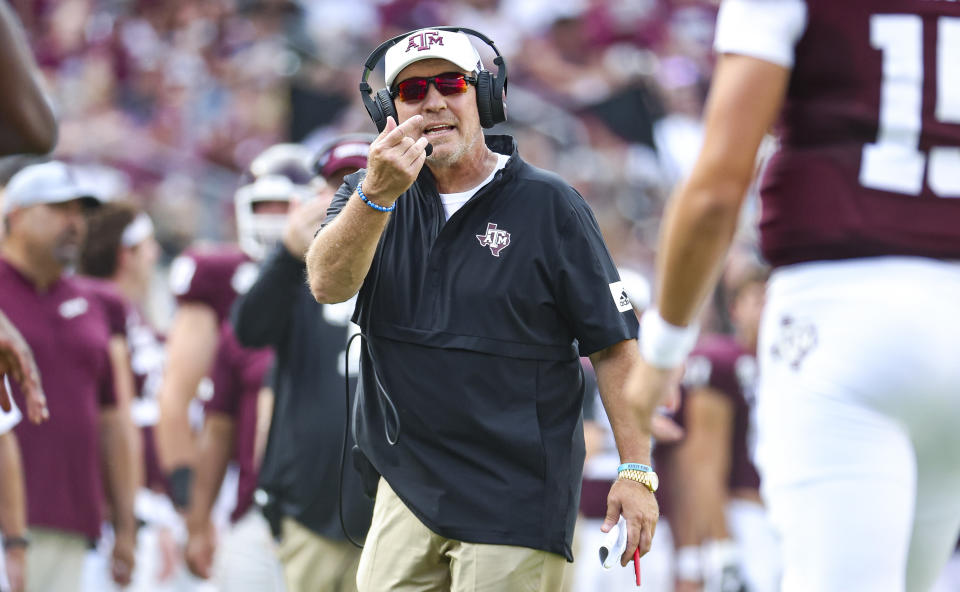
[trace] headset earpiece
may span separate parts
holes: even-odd
[[[493,84],[491,80],[491,74],[487,71],[482,71],[477,74],[476,93],[477,106],[480,123],[483,128],[490,128],[496,123],[493,113],[493,95]]]
[[[386,126],[389,117],[393,117],[396,123],[398,117],[394,103],[389,91],[384,89],[377,92],[376,95],[376,100],[380,110],[380,121],[375,121],[379,131],[383,131]]]

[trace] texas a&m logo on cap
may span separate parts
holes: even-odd
[[[413,35],[408,38],[408,45],[405,52],[409,52],[411,49],[415,49],[419,51],[424,51],[430,49],[434,44],[439,45],[443,45],[443,35],[437,31],[426,31]]]
[[[493,223],[488,223],[486,233],[482,235],[475,235],[481,246],[489,247],[493,256],[499,257],[501,251],[510,244],[510,233],[502,229],[498,229],[497,224]]]

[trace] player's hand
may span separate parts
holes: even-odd
[[[27,548],[22,547],[15,547],[7,550],[4,554],[6,573],[11,592],[25,592],[26,588],[26,565],[25,561]]]
[[[627,523],[627,541],[625,550],[621,558],[621,565],[625,567],[633,558],[634,550],[639,548],[641,557],[650,550],[659,515],[659,508],[654,494],[642,484],[628,479],[617,479],[611,487],[607,501],[607,512],[601,530],[608,533],[618,522],[621,514]]]
[[[128,533],[116,533],[116,537],[111,557],[111,573],[113,581],[120,586],[126,586],[130,584],[132,577],[135,564],[135,542],[136,534],[134,530]]]
[[[303,202],[292,201],[282,239],[285,247],[292,256],[302,260],[316,233],[325,218],[330,203],[329,199],[314,199]]]
[[[158,552],[160,559],[160,567],[157,574],[157,582],[166,582],[174,577],[180,558],[179,548],[169,528],[165,527],[159,527],[157,532],[158,548]]]
[[[12,405],[2,377],[7,376],[18,383],[26,399],[27,416],[33,423],[38,424],[49,418],[45,395],[42,388],[39,373],[31,350],[19,332],[7,319],[0,320],[0,408],[5,412],[10,412]]]
[[[212,576],[213,563],[216,546],[215,534],[213,525],[208,521],[204,525],[197,528],[191,528],[185,554],[187,565],[191,573],[202,579],[208,579]]]
[[[409,188],[416,179],[426,159],[426,148],[428,141],[422,134],[423,116],[415,115],[398,126],[393,117],[389,117],[385,128],[370,146],[366,176],[362,183],[363,190],[368,199],[379,205],[388,207],[394,203],[399,196]]]
[[[625,389],[630,400],[638,402],[641,412],[641,429],[647,434],[654,434],[658,431],[666,438],[670,437],[670,428],[663,420],[656,417],[664,417],[657,412],[658,407],[664,406],[669,410],[676,410],[679,404],[679,384],[682,374],[682,368],[670,369],[660,369],[649,364],[641,357],[636,362],[626,380]]]
[[[658,412],[653,415],[651,422],[651,431],[653,436],[657,443],[663,444],[676,442],[682,439],[685,434],[684,429],[671,418]]]

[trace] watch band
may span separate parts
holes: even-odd
[[[648,465],[639,463],[623,463],[618,466],[618,472],[625,470],[636,470],[645,472],[649,472],[654,471],[652,467]]]
[[[619,472],[618,478],[631,480],[639,483],[645,486],[650,492],[656,492],[659,484],[659,480],[657,474],[652,471],[642,471],[630,469],[626,469]]]
[[[29,546],[29,539],[24,536],[12,536],[10,537],[3,537],[3,549],[5,550],[17,548],[25,548]]]

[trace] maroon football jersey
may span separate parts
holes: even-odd
[[[681,392],[681,403],[673,418],[679,425],[684,426],[685,411],[690,391],[699,388],[710,388],[716,390],[729,400],[734,412],[734,422],[730,448],[730,470],[728,480],[728,489],[759,489],[760,479],[751,457],[752,438],[751,413],[754,401],[757,376],[757,362],[755,356],[745,350],[733,337],[718,335],[704,336],[693,351],[687,361]],[[667,517],[672,510],[669,502],[671,488],[684,486],[672,482],[671,455],[675,445],[657,445],[654,454],[655,467],[663,485],[661,510]]]
[[[135,379],[136,395],[132,408],[134,422],[141,430],[143,445],[145,483],[147,487],[156,491],[164,491],[166,487],[166,478],[160,466],[153,430],[159,419],[159,408],[157,398],[162,378],[165,356],[163,336],[148,322],[139,308],[134,305],[129,308],[127,320],[127,335],[130,352],[131,368]]]
[[[782,146],[769,163],[761,188],[762,201],[761,238],[764,255],[774,266],[813,260],[897,254],[960,259],[960,187],[960,3],[943,0],[806,0],[807,23],[793,53],[795,60],[778,130]]]
[[[227,414],[234,422],[234,458],[239,468],[237,503],[231,517],[235,522],[250,508],[257,483],[258,470],[254,456],[258,393],[264,385],[266,375],[273,361],[273,351],[269,348],[251,349],[242,347],[237,340],[229,322],[222,324],[217,354],[211,376],[214,386],[213,396],[205,405],[205,412]]]
[[[258,265],[236,247],[222,245],[215,247],[201,247],[189,249],[172,263],[170,274],[170,286],[179,303],[194,302],[209,306],[216,312],[218,325],[229,317],[230,308],[237,295],[244,293],[254,282],[258,274]]]
[[[14,430],[20,442],[26,486],[29,526],[57,529],[82,535],[93,539],[99,537],[104,499],[102,485],[99,420],[101,408],[116,403],[108,346],[110,335],[107,316],[99,299],[78,283],[75,277],[63,277],[44,291],[38,291],[32,282],[4,260],[0,258],[0,307],[24,336],[35,357],[50,410],[50,419],[39,426],[23,420]],[[13,384],[13,394],[18,406],[25,410],[25,400],[17,385]]]

